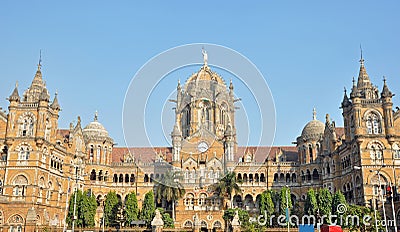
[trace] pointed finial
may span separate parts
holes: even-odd
[[[55,91],[55,96],[59,95],[58,94],[58,90]]]
[[[42,62],[41,57],[41,50],[40,48],[39,60],[38,64],[37,67],[38,65],[38,70],[42,69],[41,68],[41,60]]]
[[[316,110],[314,106],[313,111],[313,120],[316,120]]]
[[[356,86],[356,83],[354,75],[352,80],[353,86]]]
[[[98,120],[98,111],[96,110],[95,112],[94,121],[97,122]]]
[[[16,81],[15,86],[15,88],[18,88],[18,83],[19,85],[18,81]]]
[[[360,53],[361,57],[359,63],[360,61],[361,65],[364,65],[364,59],[363,58],[362,47],[360,43]]]
[[[386,78],[387,77],[383,76],[383,81],[386,86]]]
[[[344,87],[344,92],[346,95],[347,92],[346,87]]]

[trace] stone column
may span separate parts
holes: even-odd
[[[161,232],[163,231],[163,227],[164,223],[162,219],[162,217],[158,209],[156,209],[155,212],[155,216],[152,221],[151,223],[152,227],[152,232]]]

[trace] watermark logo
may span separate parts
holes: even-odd
[[[375,221],[373,217],[367,214],[361,217],[357,215],[348,214],[348,206],[345,204],[339,204],[336,209],[337,214],[321,215],[317,217],[314,215],[305,215],[301,216],[290,214],[288,219],[286,215],[274,215],[268,216],[266,211],[262,214],[255,217],[250,217],[249,222],[252,223],[256,223],[261,226],[272,226],[277,225],[283,227],[288,226],[287,222],[292,226],[309,225],[313,225],[319,228],[322,224],[326,223],[333,226],[343,226],[347,227],[354,226],[358,227],[362,225],[365,226],[370,226],[374,224],[376,226],[386,226],[392,227],[395,225],[395,221],[390,219],[378,220]]]

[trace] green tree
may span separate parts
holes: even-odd
[[[342,191],[338,191],[333,195],[332,202],[332,215],[335,215],[340,216],[338,215],[345,212],[338,212],[337,210],[339,205],[343,205],[347,210],[348,206],[348,205],[344,195],[340,192]]]
[[[282,188],[280,194],[280,213],[283,215],[285,215],[286,211],[286,208],[292,208],[291,193],[290,188],[285,186],[285,187]]]
[[[162,219],[164,223],[164,228],[175,228],[174,226],[174,222],[169,213],[166,212],[165,213],[163,208],[158,208],[159,211],[162,216]]]
[[[82,223],[82,227],[93,227],[95,224],[94,218],[96,213],[97,206],[97,202],[95,196],[90,193],[92,192],[86,191],[85,191],[82,196],[81,201],[79,204],[79,215],[78,217]]]
[[[132,221],[138,220],[139,212],[137,197],[135,192],[130,192],[126,197],[125,205],[125,209],[124,213],[126,221],[126,224],[130,225]]]
[[[111,191],[106,195],[105,204],[105,213],[104,211],[105,217],[105,225],[107,226],[111,226],[115,223],[116,219],[116,216],[118,212],[118,208],[121,204],[121,202],[119,200],[115,191]]]
[[[94,196],[92,195],[87,191],[86,190],[83,194],[81,190],[78,190],[78,191],[72,194],[70,198],[69,203],[67,222],[70,225],[72,225],[73,218],[74,212],[74,208],[75,194],[76,196],[76,201],[75,214],[76,218],[75,225],[77,227],[91,227],[95,225],[94,217],[95,217],[97,206],[97,202]]]
[[[241,192],[241,189],[236,178],[236,173],[234,172],[227,172],[225,176],[220,179],[219,182],[214,185],[214,190],[219,196],[224,198],[227,197],[230,201],[230,208],[233,208],[233,192],[237,193]]]
[[[165,174],[161,180],[155,187],[155,195],[158,203],[161,203],[162,199],[165,199],[167,202],[172,204],[172,217],[175,222],[175,207],[176,201],[184,196],[185,192],[185,190],[183,186],[179,181],[179,177],[176,172],[170,172],[170,171],[165,173]]]
[[[147,226],[151,226],[151,222],[155,215],[155,204],[153,191],[149,191],[149,192],[145,194],[145,196],[141,212],[141,219],[145,221]]]
[[[275,212],[275,208],[274,203],[272,199],[272,194],[270,190],[266,190],[268,191],[264,191],[260,196],[259,200],[260,214],[266,216],[265,220],[269,221],[269,220],[274,213]]]
[[[307,215],[316,215],[317,211],[318,211],[318,207],[317,198],[315,191],[312,189],[310,189],[307,193],[307,197],[306,199],[304,213]]]
[[[324,219],[324,223],[328,223],[329,221],[329,216],[330,214],[331,216],[332,206],[332,197],[331,193],[328,189],[324,188],[323,188],[319,190],[317,197],[317,202],[319,211],[319,215],[322,217],[323,216],[327,216],[328,218],[326,218]]]

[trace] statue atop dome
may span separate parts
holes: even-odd
[[[204,50],[204,46],[202,49],[202,53],[204,62],[204,66],[207,66],[208,60],[208,55],[205,49]]]

